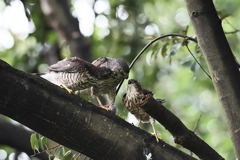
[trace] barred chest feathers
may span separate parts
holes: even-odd
[[[140,121],[144,123],[148,123],[151,117],[138,106],[141,105],[142,95],[140,94],[139,93],[136,87],[133,86],[133,84],[131,84],[127,86],[129,87],[127,91],[126,96],[127,101],[124,103],[126,103],[125,105],[128,111],[134,115],[135,115],[136,118]]]

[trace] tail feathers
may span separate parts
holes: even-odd
[[[164,99],[154,99],[157,101],[162,104],[166,102],[166,100]]]
[[[50,72],[46,73],[40,74],[40,78],[41,77],[51,82],[52,83],[58,85],[59,87],[62,83],[57,80],[57,73],[53,72]]]
[[[49,81],[54,84],[60,86],[62,83],[56,80],[57,74],[54,72],[49,72],[45,73],[31,73],[31,75],[34,75],[39,76],[47,80],[48,81]]]

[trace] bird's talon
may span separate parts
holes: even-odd
[[[108,108],[102,105],[99,105],[99,107],[108,111],[110,111],[110,108]]]
[[[117,110],[118,109],[114,106],[116,105],[99,105],[99,107],[110,112],[114,114],[116,114]]]
[[[151,133],[151,135],[155,137],[157,142],[158,143],[159,143],[159,139],[162,140],[161,138],[157,136],[157,133]]]
[[[61,84],[60,87],[66,90],[70,93],[72,93],[74,91],[70,89],[63,84]]]

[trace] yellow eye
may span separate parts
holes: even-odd
[[[124,71],[122,70],[120,70],[120,73],[124,73]]]

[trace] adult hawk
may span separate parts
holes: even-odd
[[[97,95],[108,94],[108,98],[110,103],[109,108],[113,108],[115,107],[114,104],[116,96],[116,89],[117,85],[121,82],[122,79],[128,79],[129,69],[129,67],[125,61],[121,59],[117,59],[108,57],[101,57],[91,63],[97,67],[103,68],[107,68],[111,70],[114,73],[115,77],[107,80],[103,80],[99,81],[99,85],[95,85],[91,87],[91,94],[96,96]],[[101,103],[98,97],[97,98],[97,99],[100,105]]]
[[[139,82],[133,79],[130,79],[128,82],[127,91],[123,96],[122,100],[128,111],[134,115],[140,122],[144,123],[148,123],[150,122],[153,128],[154,133],[157,141],[159,141],[154,126],[155,119],[153,118],[149,115],[143,110],[142,110],[140,106],[142,106],[147,95],[148,96],[153,96],[153,93],[150,91],[142,88]],[[157,100],[161,103],[163,103],[166,101],[164,100]]]
[[[56,62],[58,63],[51,65],[48,69],[50,71],[40,76],[46,79],[51,82],[65,89],[70,93],[73,91],[83,90],[91,87],[91,95],[97,96],[100,94],[109,94],[113,92],[109,92],[116,89],[115,84],[118,79],[126,78],[126,75],[129,71],[128,66],[123,60],[111,58],[101,57],[101,58],[105,59],[105,58],[109,60],[109,64],[105,66],[107,67],[94,65],[77,57],[74,57],[66,59]],[[110,102],[114,102],[116,94],[115,95]],[[100,103],[100,107],[105,108],[103,109],[110,110],[103,107]],[[113,83],[114,85],[108,85]],[[97,90],[98,92],[94,91]]]

